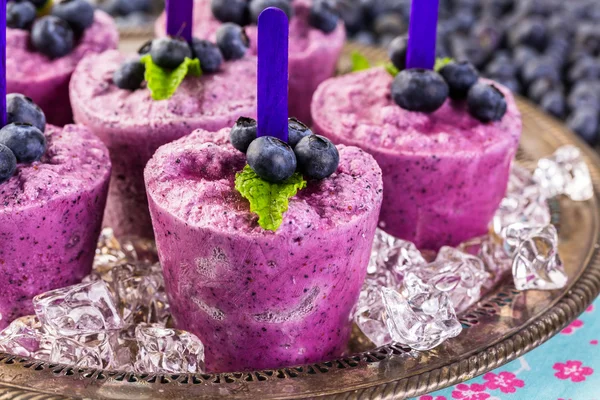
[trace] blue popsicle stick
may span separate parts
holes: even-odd
[[[258,108],[257,112],[258,136],[271,136],[276,137],[285,142],[288,142],[288,58],[289,24],[286,14],[280,9],[271,7],[264,10],[258,18],[258,51],[257,98]]]
[[[1,46],[0,53],[0,69],[1,67],[0,76],[0,121],[1,125],[0,128],[7,124],[7,108],[6,97],[7,93],[6,72],[6,0],[0,0],[0,42]]]
[[[439,4],[439,0],[412,0],[407,52],[406,65],[407,69],[416,68],[433,69],[435,64],[436,46],[436,36]]]
[[[166,10],[166,30],[167,35],[175,38],[180,37],[187,41],[189,44],[192,41],[193,7],[194,0],[166,0],[165,8]]]

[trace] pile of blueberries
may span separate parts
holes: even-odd
[[[29,0],[27,1],[11,1],[7,3],[6,13],[7,27],[15,29],[31,30],[30,40],[34,48],[39,52],[51,58],[63,57],[71,52],[84,31],[94,23],[94,7],[85,0],[64,0],[55,2],[51,7],[49,15],[37,19],[37,13],[45,8],[50,0]]]
[[[597,144],[600,140],[600,0],[440,0],[437,52],[438,56],[470,61],[486,76],[503,84],[515,92],[527,96],[548,113],[566,121],[567,125],[590,144]],[[394,37],[407,33],[411,0],[337,0],[337,5],[346,24],[351,38],[366,44],[388,46]]]
[[[108,0],[104,1],[100,0],[96,0],[98,7],[109,14],[114,17],[118,26],[128,27],[144,25],[151,23],[158,11],[164,9],[164,1],[142,0]]]
[[[211,9],[215,18],[222,22],[232,22],[244,26],[257,23],[258,17],[263,10],[269,7],[276,7],[285,12],[289,19],[293,18],[294,12],[292,4],[293,0],[211,0]],[[329,33],[336,29],[339,20],[339,16],[335,6],[335,2],[331,0],[313,0],[308,21],[311,26],[324,32]]]
[[[392,82],[391,93],[393,100],[401,107],[408,110],[428,113],[433,112],[440,108],[448,98],[458,101],[466,100],[469,112],[472,116],[485,123],[502,119],[508,109],[504,94],[492,84],[478,82],[479,76],[477,69],[469,61],[452,61],[443,66],[438,72],[425,69],[405,69],[405,63],[407,51],[407,36],[400,36],[391,41],[389,48],[389,53],[392,64],[399,72]]]
[[[288,179],[297,171],[303,174],[305,178],[319,180],[327,178],[335,172],[339,164],[339,154],[335,145],[325,137],[315,134],[304,124],[294,118],[290,118],[288,124],[288,143],[271,136],[257,137],[257,121],[250,118],[240,117],[230,132],[230,140],[233,147],[246,154],[248,166],[262,179],[274,183],[281,183]]]
[[[20,94],[9,94],[7,97],[7,125],[0,129],[0,185],[11,178],[16,171],[17,163],[31,163],[40,160],[46,149],[47,144],[44,133],[46,125],[46,118],[44,113],[30,98]]]
[[[234,60],[242,58],[246,53],[249,47],[249,40],[242,27],[233,23],[225,23],[218,30],[216,34],[216,44],[209,41],[193,38],[191,44],[180,38],[165,37],[152,40],[143,45],[136,58],[124,62],[113,74],[113,81],[119,88],[133,91],[141,88],[145,75],[145,66],[140,60],[141,56],[148,54],[152,57],[153,63],[164,69],[171,70],[177,68],[187,58],[198,58],[203,73],[215,73],[219,70],[223,60]]]

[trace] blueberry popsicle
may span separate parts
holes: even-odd
[[[49,123],[59,126],[72,122],[72,113],[69,98],[69,81],[76,66],[86,55],[100,53],[109,49],[116,49],[118,42],[118,31],[112,19],[105,13],[99,10],[95,11],[85,0],[73,0],[56,4],[50,10],[50,15],[37,18],[36,7],[43,8],[48,2],[36,0],[37,1],[9,1],[7,7],[7,30],[6,34],[7,56],[6,64],[8,92],[22,93],[34,100],[46,113]]]

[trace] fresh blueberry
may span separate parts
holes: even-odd
[[[92,25],[94,21],[94,9],[92,5],[85,0],[64,0],[53,5],[51,13],[55,16],[64,20],[70,25],[74,32],[79,34]]]
[[[7,94],[7,123],[26,123],[31,124],[39,129],[41,132],[45,132],[46,118],[44,113],[39,106],[34,103],[32,99],[21,94],[15,93]]]
[[[484,19],[475,24],[471,31],[470,36],[474,37],[480,44],[485,52],[490,54],[498,50],[505,33],[505,32],[501,25],[496,22],[496,20]]]
[[[546,79],[557,83],[560,79],[560,73],[553,63],[545,57],[539,57],[529,61],[524,67],[521,72],[521,77],[527,86],[540,79]]]
[[[365,15],[361,7],[357,6],[354,0],[337,0],[337,9],[340,15],[344,22],[346,29],[349,34],[354,35],[361,31],[365,28]]]
[[[548,79],[543,78],[533,82],[529,87],[527,92],[527,96],[534,102],[539,104],[544,97],[548,93],[559,86],[558,84]]]
[[[241,26],[231,23],[225,23],[217,30],[216,37],[216,42],[225,60],[236,60],[242,58],[246,53],[249,47],[249,39],[244,30]]]
[[[291,0],[251,0],[249,6],[251,21],[257,23],[259,15],[267,8],[271,7],[275,7],[281,9],[288,16],[288,20],[292,18],[294,14],[294,10],[290,1]]]
[[[0,143],[9,148],[14,154],[19,163],[30,163],[39,160],[46,151],[46,139],[43,133],[36,127],[30,124],[20,123],[11,123],[0,129]]]
[[[548,36],[547,29],[545,22],[542,18],[536,17],[523,20],[519,23],[514,30],[509,33],[509,40],[512,47],[515,47],[519,45],[524,45],[529,46],[539,51],[543,51],[546,45]]]
[[[490,55],[483,47],[479,41],[472,37],[460,34],[462,35],[453,35],[450,39],[450,43],[449,47],[453,58],[459,60],[466,60],[471,62],[477,69],[481,69],[490,57]]]
[[[567,81],[572,84],[573,84],[579,81],[588,80],[595,80],[600,79],[600,60],[597,60],[591,57],[583,57],[570,68],[567,74]]]
[[[595,145],[598,141],[598,134],[599,122],[597,110],[592,108],[582,108],[575,111],[567,120],[567,126],[579,136],[591,145]]]
[[[19,29],[28,29],[36,18],[36,9],[34,5],[28,2],[23,2],[19,3],[12,1],[7,4],[6,13],[6,23],[8,28]]]
[[[399,36],[392,40],[388,48],[388,54],[393,65],[400,71],[404,70],[406,67],[406,60],[407,52],[408,38],[407,34],[402,36]]]
[[[402,35],[407,33],[408,27],[404,20],[402,16],[396,13],[388,13],[383,15],[378,16],[374,23],[373,29],[376,34],[380,36],[387,35],[391,35],[395,37]]]
[[[394,78],[391,91],[393,100],[401,107],[410,111],[427,112],[433,112],[440,108],[446,100],[449,94],[449,87],[440,74],[431,70],[421,69],[409,69],[402,71]]]
[[[140,88],[145,76],[145,65],[137,59],[131,60],[122,63],[118,69],[113,72],[113,81],[116,86],[122,89],[134,91]]]
[[[539,55],[537,51],[530,47],[521,45],[515,48],[513,52],[513,61],[516,67],[521,70],[528,63],[532,60],[537,58]]]
[[[577,31],[575,35],[575,46],[580,47],[586,50],[592,54],[596,54],[600,53],[600,26],[597,21],[596,23],[582,23],[577,26]]]
[[[150,54],[154,63],[162,68],[169,69],[174,69],[184,62],[185,58],[192,58],[192,52],[187,42],[183,39],[177,38],[163,37],[165,38],[154,39],[150,49]]]
[[[193,56],[199,59],[202,71],[205,73],[214,73],[218,71],[223,61],[223,57],[218,47],[213,43],[209,41],[196,38],[193,38],[192,43],[192,48]]]
[[[31,34],[31,40],[35,48],[41,53],[51,58],[58,58],[66,55],[70,53],[74,47],[74,32],[67,22],[55,16],[49,15],[36,20],[33,26]]]
[[[244,117],[240,117],[230,132],[230,141],[234,148],[238,150],[243,153],[246,153],[250,145],[257,137],[257,121],[251,118]]]
[[[319,180],[327,178],[336,171],[339,164],[339,153],[336,147],[331,141],[324,137],[319,135],[311,135],[303,138],[296,146],[294,150],[298,163],[299,170],[306,178]]]
[[[495,56],[492,60],[485,68],[485,76],[489,77],[493,79],[502,78],[506,79],[515,77],[517,70],[511,59],[505,56]]]
[[[147,12],[151,11],[152,5],[151,0],[111,0],[108,4],[104,9],[112,15],[127,16],[134,13],[139,12]]]
[[[507,110],[507,104],[504,95],[495,86],[483,83],[477,83],[469,90],[467,101],[470,114],[482,122],[498,121],[504,116]]]
[[[464,61],[460,62],[452,62],[444,66],[439,72],[446,82],[449,88],[449,96],[453,99],[465,99],[470,89],[477,81],[479,76],[477,71],[471,63]]]
[[[600,109],[600,82],[596,81],[580,81],[571,90],[567,99],[567,103],[571,111],[584,108]]]
[[[294,152],[288,144],[274,137],[268,136],[263,136],[254,140],[248,148],[246,154],[248,164],[259,177],[273,183],[279,183],[283,182],[292,176],[296,170],[297,162]]]
[[[553,116],[560,119],[564,118],[566,110],[566,103],[565,98],[563,94],[560,90],[553,90],[544,96],[541,101],[540,106],[544,111]]]
[[[16,169],[17,163],[16,157],[12,151],[7,147],[1,144],[0,145],[0,184],[5,182],[12,177]]]
[[[309,128],[304,124],[295,118],[289,118],[288,125],[288,144],[293,148],[297,147],[296,146],[304,137],[312,135],[313,133],[310,128]]]
[[[309,25],[326,33],[333,32],[337,27],[339,20],[339,16],[335,9],[335,5],[329,0],[315,0],[311,8],[309,18]]]
[[[356,33],[351,39],[358,43],[367,46],[372,46],[376,44],[376,38],[374,34],[368,31],[364,30]]]
[[[222,22],[231,22],[240,25],[247,25],[249,21],[249,15],[248,0],[211,0],[211,11],[216,19]]]

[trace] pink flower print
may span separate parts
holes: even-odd
[[[518,388],[523,388],[525,385],[524,381],[516,378],[515,374],[508,372],[500,372],[499,374],[489,373],[486,374],[482,377],[487,381],[485,384],[486,387],[491,390],[500,389],[502,393],[515,393]]]
[[[456,386],[452,393],[452,398],[462,400],[486,400],[491,396],[485,392],[487,386],[480,384],[474,383],[470,385],[466,384],[460,384]]]
[[[598,345],[598,340],[594,339],[595,340],[591,340],[590,343],[592,345]]]
[[[595,308],[594,305],[595,304],[590,304],[585,311],[585,312],[589,313],[593,312]]]
[[[570,335],[574,333],[584,325],[583,321],[576,319],[578,320],[575,320],[561,331],[561,333],[566,335]]]
[[[419,400],[447,400],[446,397],[442,396],[436,396],[434,399],[434,397],[430,395],[427,395],[419,397]]]
[[[569,379],[573,382],[581,382],[586,380],[586,376],[592,375],[594,371],[592,368],[583,366],[581,361],[574,361],[570,360],[565,363],[556,363],[553,367],[553,369],[558,370],[555,374],[556,377],[562,380],[569,380]]]

